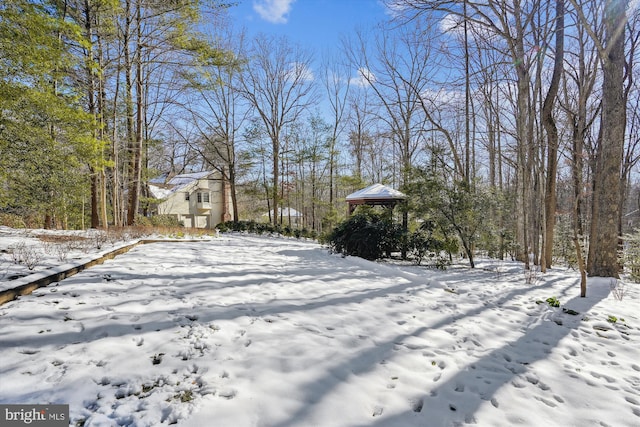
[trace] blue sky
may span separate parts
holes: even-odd
[[[293,41],[304,47],[311,49],[317,58],[327,51],[332,50],[339,46],[341,35],[352,33],[356,27],[368,27],[389,17],[385,14],[385,6],[378,0],[239,0],[238,5],[230,8],[229,13],[235,26],[247,28],[250,36],[259,33],[286,35]]]

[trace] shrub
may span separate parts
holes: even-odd
[[[388,215],[382,214],[370,208],[360,208],[357,213],[341,223],[327,236],[326,241],[336,253],[355,256],[370,260],[375,260],[398,249],[401,245],[403,233],[399,225],[393,224]]]
[[[633,234],[629,234],[625,235],[625,247],[623,259],[624,267],[629,276],[630,280],[636,283],[640,283],[640,231],[636,230]]]
[[[459,251],[456,239],[448,239],[435,231],[437,228],[435,223],[431,221],[424,221],[419,229],[407,236],[407,249],[409,254],[417,265],[421,264],[427,256],[437,268],[444,269],[450,263],[446,254]]]
[[[180,221],[179,223],[177,216],[173,215],[155,215],[150,218],[151,222],[151,225],[158,227],[182,227],[183,225]]]
[[[26,228],[26,225],[24,219],[18,215],[10,213],[6,213],[0,212],[0,225],[8,226],[9,227],[18,229],[19,228]]]
[[[180,223],[175,215],[156,215],[149,217],[141,216],[136,216],[135,223],[136,226],[149,227],[181,227],[183,224]]]
[[[30,246],[21,241],[15,245],[9,248],[12,254],[13,262],[16,264],[22,264],[26,266],[29,270],[33,270],[42,260],[42,253],[37,250],[34,246]]]
[[[273,233],[291,237],[302,238],[310,238],[314,239],[317,237],[315,232],[307,230],[306,228],[293,228],[287,225],[286,226],[274,225],[270,223],[251,221],[239,221],[235,222],[231,221],[216,224],[216,228],[221,232],[244,232],[256,234],[268,234]]]

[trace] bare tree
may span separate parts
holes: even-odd
[[[346,125],[345,113],[348,102],[351,85],[351,79],[349,78],[348,67],[344,63],[340,63],[337,58],[330,58],[326,57],[323,62],[323,84],[327,95],[331,113],[331,131],[329,151],[329,203],[331,210],[335,209],[334,203],[335,187],[335,176],[337,171],[336,162],[337,153],[336,148],[339,136],[341,135]]]
[[[379,119],[384,122],[398,151],[400,163],[400,184],[407,182],[406,175],[421,147],[420,143],[424,128],[424,117],[420,101],[421,93],[425,91],[435,68],[430,52],[429,46],[420,39],[424,30],[419,26],[408,28],[401,28],[397,38],[391,39],[385,36],[383,31],[378,31],[374,37],[373,52],[367,44],[369,36],[359,31],[355,43],[346,45],[346,52],[353,67],[358,70],[359,76],[369,90],[374,94],[379,105]]]
[[[627,27],[628,40],[624,43],[627,48],[627,56],[625,70],[625,78],[624,99],[627,106],[627,114],[628,136],[625,143],[624,155],[621,174],[622,177],[621,184],[619,234],[622,237],[624,224],[623,222],[625,201],[629,198],[631,183],[630,183],[632,171],[640,160],[640,135],[637,130],[640,125],[640,112],[639,108],[640,100],[640,88],[636,79],[640,70],[640,62],[638,57],[640,54],[640,13],[636,13],[629,17]]]
[[[602,66],[602,105],[601,130],[597,148],[594,178],[592,219],[590,235],[590,247],[587,268],[591,276],[619,277],[618,246],[619,242],[618,225],[620,220],[621,170],[623,159],[626,122],[626,107],[624,94],[625,44],[625,31],[627,22],[626,13],[628,0],[605,2],[604,40],[602,40],[586,18],[580,5],[574,0],[570,0],[577,12],[578,17],[596,46]]]
[[[349,96],[349,114],[348,118],[349,128],[349,134],[348,138],[351,154],[354,158],[355,165],[353,171],[356,180],[361,181],[363,177],[364,158],[367,147],[373,145],[373,137],[371,132],[374,116],[371,110],[369,96],[367,90],[356,83]],[[362,184],[358,182],[358,185]]]
[[[244,33],[236,34],[229,30],[223,34],[222,39],[226,41],[224,45],[219,46],[220,50],[227,53],[205,61],[202,66],[198,68],[199,72],[190,76],[190,87],[193,95],[186,106],[191,121],[198,132],[198,136],[192,140],[186,139],[187,144],[198,153],[207,165],[220,173],[224,183],[228,183],[233,210],[233,220],[238,222],[237,177],[237,148],[240,132],[246,121],[250,110],[243,105],[241,93],[238,89],[243,65],[232,52],[240,52],[245,39]]]
[[[517,258],[524,262],[529,267],[529,252],[534,251],[538,241],[539,231],[537,225],[539,215],[534,208],[538,203],[540,186],[538,184],[539,151],[540,145],[536,139],[536,101],[539,91],[534,90],[538,87],[541,74],[539,59],[540,51],[539,42],[545,38],[539,32],[537,18],[540,14],[540,3],[518,0],[513,2],[460,0],[389,0],[403,12],[406,19],[442,19],[443,13],[456,19],[466,21],[475,33],[492,40],[492,48],[500,51],[512,66],[505,78],[510,97],[514,99],[513,112],[514,119],[512,136],[515,141],[513,166],[515,170],[514,180],[516,207],[516,240],[518,244]]]
[[[261,35],[254,39],[251,47],[247,53],[247,66],[241,78],[241,89],[243,95],[255,110],[265,128],[272,145],[272,182],[271,195],[272,205],[270,209],[274,214],[271,219],[274,224],[278,223],[277,213],[279,204],[280,154],[283,132],[287,125],[294,123],[309,104],[314,86],[311,71],[311,55],[299,47],[294,45],[287,38]]]
[[[544,100],[542,111],[542,119],[547,138],[547,163],[545,197],[545,236],[541,268],[543,272],[552,265],[553,254],[554,234],[557,200],[556,191],[559,142],[557,125],[553,115],[555,103],[559,88],[564,63],[564,0],[556,0],[555,13],[555,51],[553,71],[547,94]]]

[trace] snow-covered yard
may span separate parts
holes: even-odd
[[[453,426],[471,424],[482,426],[640,426],[640,310],[638,285],[628,284],[611,293],[609,279],[590,279],[587,298],[580,298],[577,273],[556,268],[527,285],[520,265],[504,263],[500,273],[458,266],[446,271],[371,262],[331,254],[318,244],[290,239],[227,234],[209,241],[156,243],[136,247],[127,253],[0,307],[0,403],[69,403],[72,426],[155,426],[159,425],[244,427],[337,426]],[[556,296],[561,307],[552,307],[544,300]]]

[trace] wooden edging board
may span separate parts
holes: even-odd
[[[104,263],[105,261],[127,252],[141,244],[168,242],[206,242],[210,240],[173,240],[151,239],[144,239],[106,253],[99,257],[88,261],[82,264],[73,266],[69,268],[39,278],[31,282],[12,288],[0,291],[0,305],[16,299],[20,296],[27,295],[39,288],[47,286],[52,283],[58,282],[74,275],[90,267]]]

